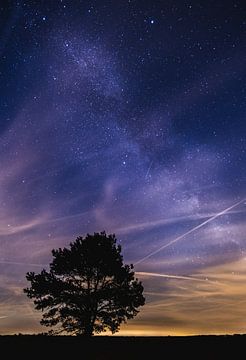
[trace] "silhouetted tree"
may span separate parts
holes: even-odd
[[[44,311],[40,324],[47,326],[61,326],[59,332],[65,331],[72,334],[91,336],[95,333],[99,333],[108,329],[113,333],[118,331],[121,323],[136,316],[138,312],[137,308],[144,305],[143,286],[134,276],[133,265],[124,265],[120,245],[116,245],[115,235],[108,235],[104,232],[77,238],[75,242],[70,243],[70,248],[52,250],[53,260],[50,264],[50,271],[42,270],[39,275],[29,271],[26,276],[27,280],[31,282],[31,287],[23,289],[28,297],[34,300],[35,309]]]

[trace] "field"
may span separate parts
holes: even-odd
[[[7,358],[17,357],[23,359],[28,358],[37,359],[41,358],[54,359],[64,358],[69,359],[103,360],[120,359],[132,359],[136,360],[141,359],[178,359],[182,358],[187,359],[205,359],[212,360],[214,359],[245,358],[246,339],[246,335],[204,336],[176,337],[123,337],[99,336],[88,339],[76,337],[60,336],[55,337],[50,336],[26,335],[16,335],[12,336],[0,336],[0,346],[2,355],[7,353]]]

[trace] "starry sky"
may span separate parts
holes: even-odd
[[[146,303],[137,317],[121,328],[120,335],[171,335],[241,333],[246,332],[246,241],[245,237],[246,159],[246,5],[245,1],[209,0],[116,0],[70,0],[6,1],[0,2],[0,294],[0,334],[27,333],[46,331],[39,324],[40,315],[22,292],[26,284],[25,275],[27,271],[39,271],[51,261],[51,249],[66,246],[78,236],[103,230],[115,234],[122,247],[125,262],[135,264],[134,268],[145,289]]]

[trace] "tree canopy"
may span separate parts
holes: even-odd
[[[53,327],[55,332],[64,332],[72,334],[89,336],[109,329],[113,334],[118,331],[122,322],[125,322],[137,315],[139,307],[144,305],[143,286],[134,276],[133,265],[124,265],[121,253],[121,246],[116,244],[117,240],[114,234],[108,235],[104,232],[91,234],[87,234],[85,238],[79,237],[66,248],[52,249],[53,260],[50,264],[50,272],[44,269],[38,274],[29,271],[25,277],[31,283],[31,287],[23,289],[28,297],[34,300],[35,309],[43,311],[41,325]]]

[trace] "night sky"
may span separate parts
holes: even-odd
[[[145,289],[146,303],[137,317],[121,328],[120,335],[174,335],[246,332],[246,240],[245,236],[246,158],[246,1],[209,0],[203,1],[77,0],[5,1],[0,2],[0,282],[0,334],[27,333],[46,331],[39,323],[40,316],[22,290],[26,286],[25,273],[30,270],[38,272],[52,260],[51,249],[66,246],[78,236],[103,230],[115,234],[122,247],[125,262],[135,264],[134,268]]]

